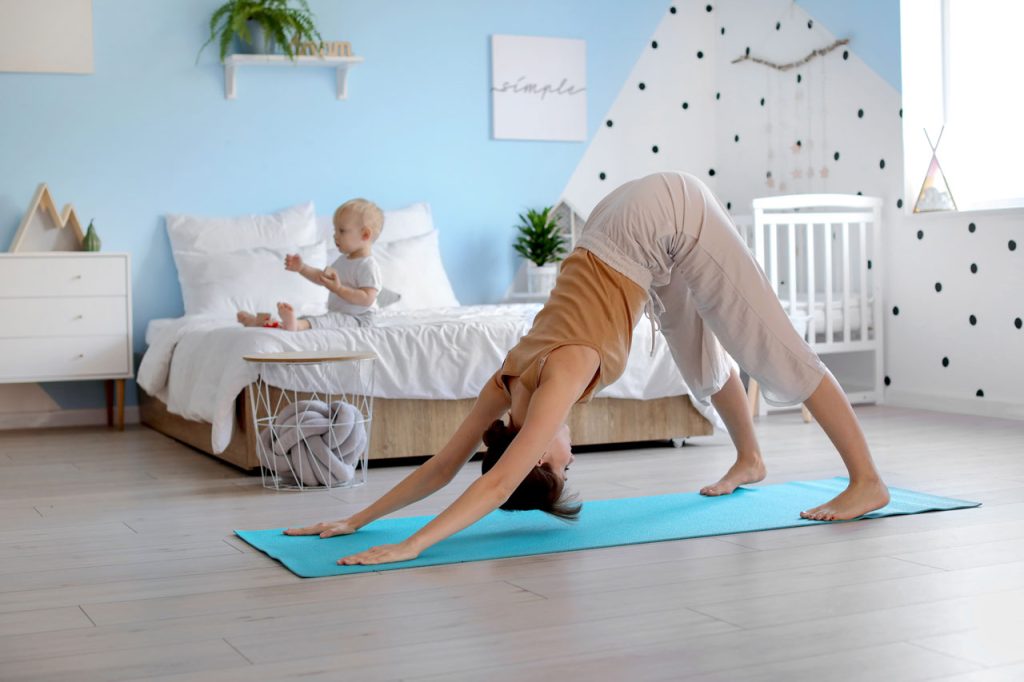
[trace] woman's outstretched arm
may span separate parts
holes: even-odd
[[[293,535],[319,535],[323,538],[351,533],[381,517],[403,508],[428,496],[448,484],[468,460],[477,452],[483,433],[488,426],[506,412],[509,406],[507,397],[493,382],[488,381],[470,412],[443,448],[370,506],[348,518],[337,521],[319,523],[309,527],[288,529],[284,534]]]
[[[379,546],[339,560],[339,564],[377,564],[410,560],[429,547],[474,523],[496,509],[507,500],[537,462],[564,423],[572,407],[589,384],[599,365],[597,353],[585,346],[561,347],[549,355],[541,383],[531,397],[523,427],[493,468],[474,482],[447,509],[402,543]]]

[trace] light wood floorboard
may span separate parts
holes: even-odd
[[[231,534],[233,529],[277,527],[341,517],[368,504],[409,472],[411,467],[371,468],[369,484],[361,489],[280,493],[264,490],[259,480],[142,427],[116,431],[86,428],[0,432],[0,680],[489,680],[943,680],[983,682],[1024,678],[1024,423],[883,407],[857,409],[880,468],[890,485],[984,502],[976,509],[501,560],[302,581]],[[726,436],[692,439],[684,448],[658,447],[579,453],[569,483],[585,500],[690,491],[717,479],[735,455]],[[756,425],[769,468],[768,483],[843,475],[842,464],[819,427],[802,423],[799,413],[781,413],[759,421]],[[447,489],[406,509],[402,515],[436,514],[478,476],[480,463],[470,463]]]

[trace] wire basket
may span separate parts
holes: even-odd
[[[328,489],[359,486],[366,483],[372,421],[374,364],[377,356],[370,352],[326,351],[257,354],[243,357],[256,368],[257,377],[248,387],[263,487],[276,490]]]

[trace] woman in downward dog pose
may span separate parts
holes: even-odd
[[[760,384],[767,400],[777,405],[804,403],[836,447],[849,473],[849,486],[835,498],[800,514],[803,518],[826,521],[852,519],[887,505],[889,498],[853,410],[834,377],[795,330],[765,277],[719,202],[699,179],[686,173],[665,172],[630,181],[611,192],[593,210],[576,249],[564,261],[555,286],[528,334],[510,351],[501,368],[484,387],[468,416],[441,450],[372,505],[346,519],[287,530],[286,534],[331,536],[352,533],[368,523],[430,495],[450,482],[477,450],[482,436],[487,447],[482,475],[444,511],[403,542],[374,548],[340,559],[338,564],[375,564],[408,560],[498,508],[509,510],[538,509],[571,520],[581,509],[564,491],[565,474],[573,460],[566,420],[572,407],[618,379],[625,367],[634,328],[646,307],[656,318],[693,398],[711,402],[722,417],[737,451],[736,461],[719,481],[700,490],[705,495],[727,495],[740,485],[762,481],[766,472],[742,384],[725,351]],[[508,425],[499,419],[508,412]]]

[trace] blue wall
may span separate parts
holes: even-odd
[[[851,39],[850,49],[870,67],[897,90],[901,91],[900,34],[900,15],[899,0],[799,0],[798,4],[839,38]]]
[[[6,248],[38,183],[47,182],[58,204],[73,203],[84,222],[94,218],[105,250],[132,252],[135,348],[142,351],[145,326],[149,319],[181,315],[182,301],[162,217],[167,211],[217,215],[270,211],[311,198],[325,215],[346,198],[365,195],[387,208],[428,200],[440,231],[442,254],[458,297],[464,304],[499,301],[514,273],[515,261],[510,247],[516,215],[524,209],[554,203],[586,148],[584,143],[491,141],[489,36],[495,33],[583,38],[587,41],[589,131],[592,135],[669,4],[668,0],[474,0],[309,0],[324,39],[347,39],[366,61],[349,72],[349,100],[336,100],[333,69],[239,69],[237,101],[223,98],[223,73],[212,45],[195,64],[209,18],[222,0],[93,0],[95,72],[90,75],[0,74],[0,248]],[[94,383],[46,386],[65,408],[101,405],[102,389]]]

